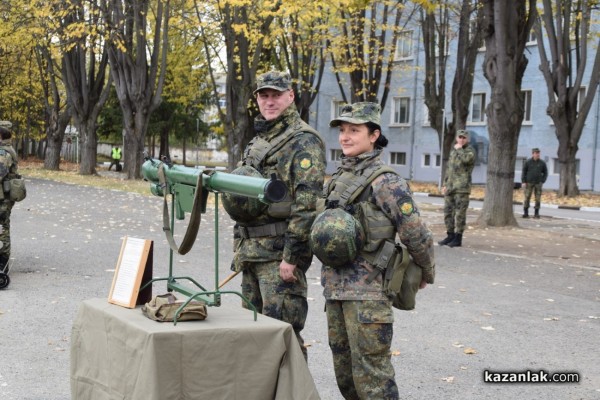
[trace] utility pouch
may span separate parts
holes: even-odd
[[[393,302],[393,306],[401,310],[411,310],[415,308],[416,301],[416,297],[422,278],[422,269],[413,261],[405,247],[399,244],[395,244],[396,250],[393,264],[387,268],[383,282],[383,289],[387,296],[391,298]]]
[[[207,315],[207,308],[205,303],[201,301],[191,301],[177,314],[184,302],[183,300],[179,300],[171,293],[161,295],[157,295],[142,307],[142,311],[145,316],[153,320],[161,322],[173,322],[177,316],[177,321],[202,320],[206,319]]]
[[[25,182],[23,178],[14,178],[7,181],[3,182],[3,185],[5,189],[5,192],[8,192],[8,196],[10,200],[15,202],[19,202],[26,198],[26,191]],[[6,186],[10,187],[6,190]]]

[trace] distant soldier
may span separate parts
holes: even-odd
[[[523,218],[529,218],[528,210],[530,205],[530,200],[533,192],[535,196],[534,218],[540,218],[539,211],[541,201],[542,187],[548,176],[548,172],[546,163],[540,159],[540,148],[532,148],[532,157],[525,162],[522,171],[522,185],[525,189],[524,200],[523,204],[524,208]]]
[[[316,202],[322,191],[326,164],[324,144],[319,134],[301,119],[294,101],[295,96],[288,72],[271,71],[257,77],[257,87],[254,92],[260,112],[254,123],[256,135],[246,147],[239,167],[231,173],[269,178],[273,175],[287,185],[288,195],[282,202],[267,206],[255,200],[237,196],[223,195],[224,208],[236,222],[234,229],[235,246],[232,268],[242,272],[242,294],[263,314],[291,324],[306,358],[307,353],[301,333],[304,327],[308,309],[306,272],[312,261],[312,254],[309,247],[309,234],[316,212]]]
[[[421,280],[416,284],[421,288],[434,281],[435,275],[432,234],[421,218],[407,182],[381,160],[381,155],[388,141],[381,131],[380,105],[376,103],[360,102],[343,107],[340,116],[330,122],[330,127],[339,127],[338,140],[343,152],[342,163],[325,188],[327,210],[317,216],[311,232],[311,248],[323,264],[321,277],[326,303],[329,343],[332,352],[335,375],[339,389],[345,399],[399,399],[399,394],[391,359],[394,315],[391,298],[384,292],[382,276],[389,267],[388,260],[395,260],[399,250],[395,243],[396,236],[422,271]]]
[[[456,136],[456,142],[453,149],[450,154],[447,167],[446,174],[442,191],[444,195],[444,218],[447,234],[446,238],[438,242],[439,245],[447,245],[450,247],[458,247],[462,246],[462,238],[466,223],[466,215],[468,207],[471,190],[472,180],[472,172],[474,167],[476,155],[474,148],[469,145],[469,133],[465,130],[458,130]]]

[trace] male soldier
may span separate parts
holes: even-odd
[[[469,133],[465,130],[458,130],[456,136],[456,142],[453,149],[450,154],[448,162],[444,184],[442,188],[445,203],[444,208],[444,220],[447,232],[447,237],[437,243],[440,245],[447,245],[450,247],[458,247],[462,246],[462,239],[463,233],[466,223],[466,214],[468,206],[472,180],[471,174],[474,167],[475,159],[476,155],[473,147],[469,145]]]
[[[284,202],[272,204],[268,207],[232,196],[223,196],[223,203],[230,216],[237,222],[234,229],[235,245],[232,269],[243,271],[242,294],[263,314],[290,323],[293,327],[306,359],[307,354],[301,334],[307,314],[307,284],[305,274],[313,259],[308,243],[311,224],[315,218],[317,197],[322,191],[326,164],[324,143],[317,132],[301,120],[294,102],[294,95],[289,74],[277,71],[272,71],[258,76],[255,94],[260,112],[254,123],[256,135],[244,151],[240,167],[232,173],[255,175],[270,178],[273,174],[287,185],[288,195]]]
[[[539,211],[541,200],[542,187],[548,176],[548,172],[546,163],[540,159],[540,148],[532,148],[532,157],[525,162],[522,171],[522,185],[525,189],[524,208],[523,218],[529,218],[528,210],[530,205],[530,201],[532,193],[535,193],[535,211],[534,218],[540,218]]]
[[[10,142],[12,135],[10,129],[13,125],[8,121],[0,121],[0,176],[3,189],[0,198],[0,240],[1,244],[0,253],[0,271],[4,270],[8,264],[10,259],[11,246],[10,235],[10,220],[11,212],[15,202],[10,200],[9,195],[10,187],[6,187],[10,179],[17,177],[17,156]],[[8,273],[8,269],[3,272]]]

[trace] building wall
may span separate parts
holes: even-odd
[[[408,179],[425,182],[439,182],[442,169],[433,162],[430,166],[425,163],[427,154],[432,159],[441,158],[438,136],[425,120],[427,111],[424,102],[423,86],[424,72],[424,58],[419,28],[415,25],[413,33],[413,58],[398,64],[399,70],[395,72],[389,97],[382,114],[382,130],[390,142],[382,155],[385,161],[390,164],[395,153],[405,153],[406,160],[405,165],[394,165],[400,174]],[[552,119],[546,113],[548,98],[545,80],[539,69],[539,55],[536,43],[527,46],[526,53],[529,63],[522,81],[522,91],[531,91],[531,121],[523,123],[519,137],[515,181],[520,182],[522,160],[530,157],[532,147],[540,148],[542,158],[548,163],[549,177],[544,188],[557,190],[559,183],[556,163],[558,144]],[[600,181],[599,96],[597,92],[579,143],[578,159],[580,164],[578,182],[580,190],[600,191]],[[333,159],[332,152],[340,149],[337,139],[337,129],[329,128],[328,123],[335,115],[334,102],[342,100],[334,75],[327,69],[317,98],[312,106],[311,123],[322,135],[327,146],[328,174],[334,171],[340,163]],[[392,125],[392,98],[397,96],[410,98],[410,124]],[[484,93],[488,105],[491,91],[489,84],[483,75],[482,68],[484,52],[480,52],[476,64],[473,93]],[[473,133],[484,153],[489,149],[489,138],[485,122],[468,122],[467,129]],[[450,49],[447,74],[447,93],[446,118],[451,119],[450,91],[456,61]],[[487,155],[483,154],[473,172],[473,183],[486,184]],[[590,60],[588,64],[587,76],[582,82],[589,82],[595,51],[589,51]]]

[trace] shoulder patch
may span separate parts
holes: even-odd
[[[414,207],[412,201],[412,199],[408,197],[405,198],[400,201],[400,210],[402,214],[406,216],[410,216],[414,211]]]
[[[311,167],[312,166],[312,162],[311,159],[307,158],[305,158],[300,161],[300,167],[303,169],[307,169]]]

